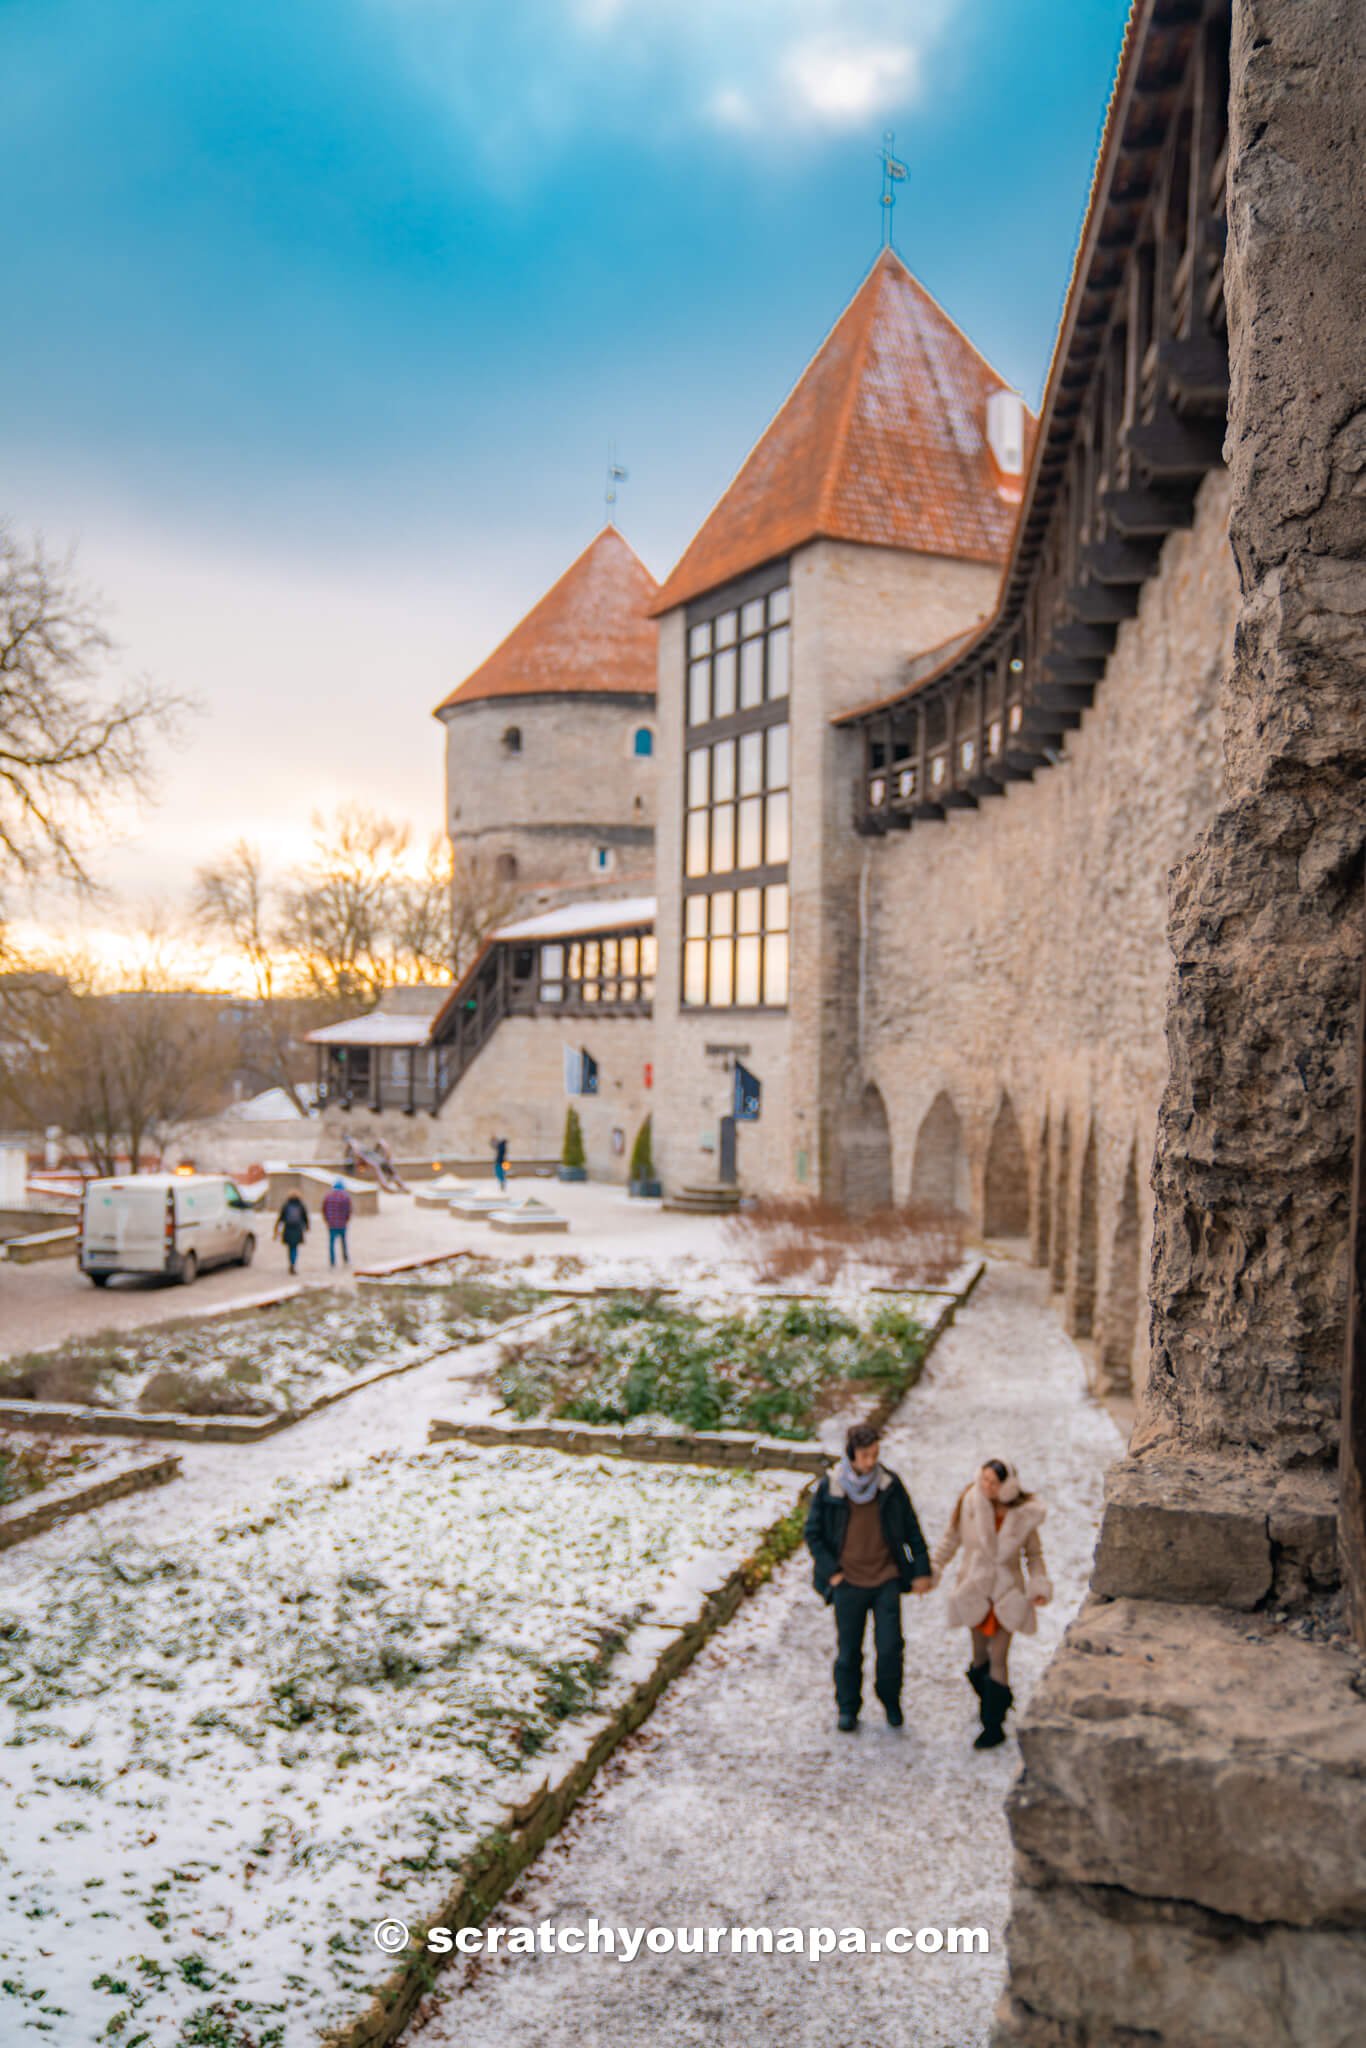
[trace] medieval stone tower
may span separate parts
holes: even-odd
[[[447,731],[447,824],[457,861],[476,867],[488,883],[527,910],[596,892],[650,891],[654,884],[656,629],[649,614],[658,586],[625,539],[610,523],[495,650],[435,711]]]

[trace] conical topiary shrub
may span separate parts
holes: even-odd
[[[576,1108],[571,1104],[567,1111],[559,1173],[561,1181],[583,1181],[587,1179],[587,1160],[581,1123]]]
[[[652,1150],[652,1130],[651,1117],[647,1114],[635,1138],[629,1168],[629,1192],[635,1196],[659,1196],[663,1188],[656,1178]]]

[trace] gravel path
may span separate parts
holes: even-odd
[[[833,1732],[833,1623],[811,1589],[803,1552],[701,1654],[495,1917],[505,1927],[551,1920],[572,1925],[788,1927],[986,1927],[989,1955],[668,1956],[495,1958],[450,1975],[404,2037],[406,2048],[776,2048],[827,2048],[832,2037],[878,2048],[974,2048],[985,2041],[1003,1976],[1010,1854],[1002,1804],[1018,1763],[1014,1743],[988,1756],[972,1751],[975,1704],[963,1678],[967,1636],[945,1630],[941,1598],[907,1602],[906,1731],[889,1732],[868,1686],[863,1727],[854,1739]],[[894,1421],[885,1453],[906,1479],[933,1544],[959,1490],[986,1456],[1014,1455],[1025,1483],[1051,1503],[1043,1540],[1056,1595],[1035,1638],[1018,1644],[1012,1674],[1018,1700],[1026,1699],[1083,1595],[1099,1518],[1104,1470],[1122,1448],[1113,1422],[1086,1394],[1082,1361],[1048,1307],[1045,1277],[1025,1267],[993,1265]]]

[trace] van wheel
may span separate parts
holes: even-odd
[[[240,1259],[240,1264],[245,1268],[250,1266],[254,1257],[256,1246],[256,1241],[253,1235],[249,1234],[244,1237]]]
[[[179,1277],[182,1284],[188,1285],[193,1284],[197,1277],[199,1268],[196,1254],[191,1251],[185,1254],[181,1262]]]
[[[96,1288],[103,1288],[107,1286],[110,1278],[110,1274],[90,1272],[87,1276]]]

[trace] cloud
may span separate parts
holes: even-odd
[[[903,111],[922,96],[939,39],[968,0],[531,0],[365,0],[413,57],[428,85],[441,93],[461,132],[481,154],[498,154],[506,165],[510,144],[564,147],[585,132],[668,146],[709,128],[739,139],[834,136]]]
[[[803,106],[823,122],[835,128],[857,125],[909,98],[916,84],[917,52],[907,44],[852,42],[833,35],[808,39],[786,51],[782,64],[782,75]]]

